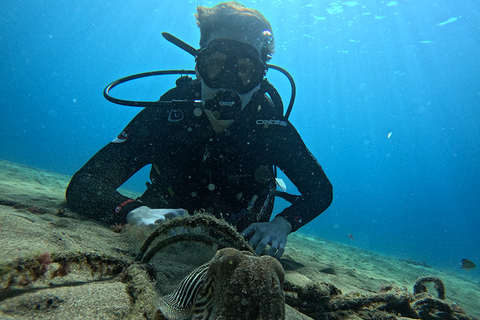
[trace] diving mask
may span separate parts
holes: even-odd
[[[198,52],[196,59],[197,69],[202,79],[207,86],[213,89],[230,89],[242,94],[248,93],[257,87],[261,82],[266,72],[267,68],[266,64],[259,58],[259,53],[253,46],[239,41],[227,39],[214,39],[208,43],[206,47]]]

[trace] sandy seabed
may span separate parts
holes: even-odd
[[[68,209],[64,197],[64,192],[70,177],[9,162],[0,159],[0,242],[2,250],[0,257],[0,319],[151,319],[160,297],[173,291],[178,283],[192,270],[213,257],[215,249],[199,244],[177,244],[164,250],[155,256],[149,265],[141,265],[134,263],[135,256],[144,240],[151,230],[128,226],[124,227],[121,232],[115,232],[108,226],[84,219]],[[444,271],[407,263],[372,252],[296,233],[290,236],[286,251],[281,261],[286,271],[286,281],[299,287],[320,283],[324,286],[338,289],[337,295],[351,299],[371,296],[393,287],[396,292],[412,293],[416,278],[423,276],[433,276],[442,280],[446,289],[446,301],[463,309],[467,318],[480,318],[480,284],[476,281]],[[333,316],[314,317],[348,319],[373,318],[359,312],[358,306],[353,312],[346,312]],[[288,306],[286,319],[311,319]],[[429,287],[427,291],[436,297],[435,288]]]

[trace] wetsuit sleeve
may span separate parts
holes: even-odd
[[[309,222],[326,210],[331,204],[333,197],[333,189],[331,184],[319,163],[307,148],[295,128],[290,123],[285,127],[279,129],[273,153],[275,157],[274,162],[286,175],[295,185],[301,194],[293,203],[279,214],[285,218],[292,224],[292,233]]]
[[[155,162],[159,162],[158,158],[164,161],[166,157],[162,157],[162,152],[165,148],[167,131],[164,121],[168,116],[168,110],[161,108],[145,108],[134,118],[114,142],[108,144],[96,154],[74,175],[66,191],[66,199],[71,208],[91,218],[105,221],[109,223],[125,223],[127,213],[132,210],[143,205],[140,201],[128,198],[116,191],[119,187],[145,165]],[[176,82],[177,86],[163,94],[160,101],[168,101],[175,99],[181,99],[185,93],[195,95],[194,81],[190,82],[189,78],[182,78]],[[191,87],[186,85],[192,83]],[[185,85],[189,90],[184,89]]]
[[[114,142],[109,143],[91,158],[72,178],[66,192],[66,198],[69,205],[72,209],[94,219],[101,220],[111,223],[125,223],[127,213],[132,210],[143,205],[138,201],[127,197],[116,191],[121,185],[140,169],[151,162],[153,150],[149,139],[150,135],[148,122],[151,117],[149,109],[145,109],[135,117]]]

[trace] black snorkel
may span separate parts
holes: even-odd
[[[173,104],[177,105],[185,103],[201,105],[201,100],[184,100],[162,101],[141,101],[127,100],[116,98],[110,95],[110,91],[115,87],[123,83],[137,79],[142,78],[160,75],[170,75],[177,74],[182,76],[187,75],[193,75],[197,73],[193,70],[161,70],[159,71],[154,71],[141,73],[132,75],[118,79],[107,85],[103,92],[104,97],[110,102],[121,105],[137,107],[153,107],[170,106]],[[289,104],[286,112],[284,116],[288,118],[292,110],[295,99],[296,91],[295,83],[292,76],[284,69],[278,66],[267,63],[267,67],[281,72],[287,77],[291,85],[291,95]],[[162,35],[166,40],[174,44],[196,58],[198,50],[178,38],[167,32],[163,32]],[[265,90],[273,99],[281,102],[280,96],[276,90],[266,79],[262,85],[266,86]],[[283,105],[281,108],[283,114]]]
[[[195,57],[197,56],[199,50],[196,49],[190,45],[178,38],[169,33],[165,32],[162,32],[162,36],[168,41],[172,43],[185,51]]]

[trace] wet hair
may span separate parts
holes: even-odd
[[[254,9],[248,8],[238,2],[232,1],[217,4],[212,8],[201,6],[197,6],[197,12],[195,15],[201,34],[200,43],[200,47],[204,48],[213,35],[216,29],[232,33],[237,37],[243,38],[245,42],[250,43],[253,41],[260,43],[261,51],[261,60],[268,61],[274,52],[274,40],[271,26],[267,19],[258,11]]]

